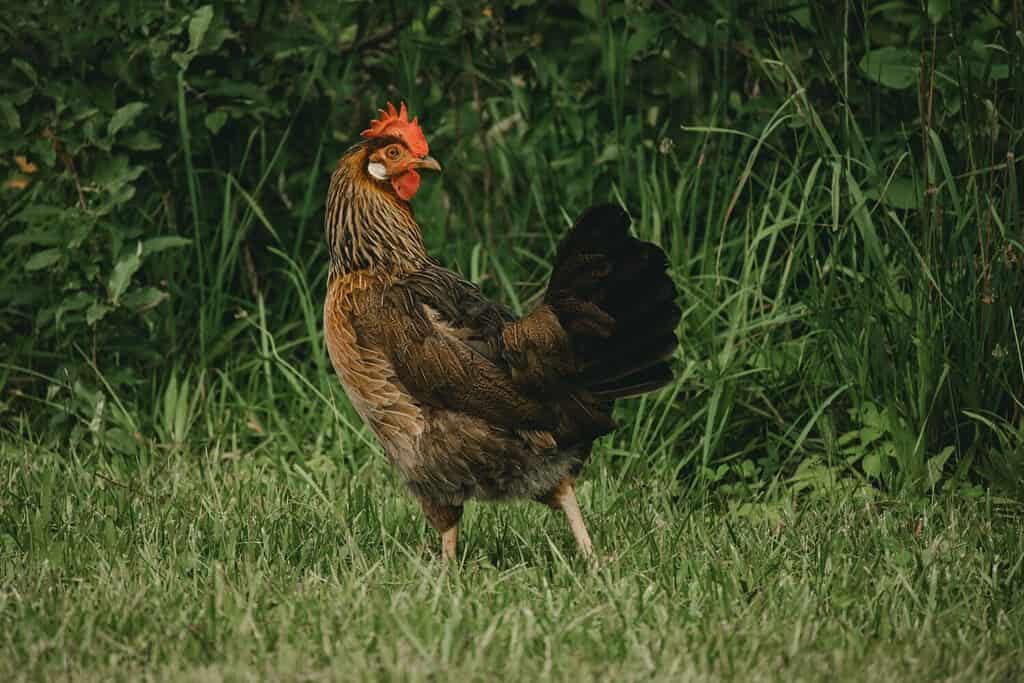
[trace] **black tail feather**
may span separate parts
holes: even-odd
[[[671,367],[667,362],[660,362],[646,369],[611,382],[593,385],[589,390],[593,396],[599,400],[605,401],[636,396],[660,389],[672,382],[673,378]]]
[[[573,378],[575,384],[603,401],[632,396],[659,389],[672,380],[668,360],[678,344],[675,331],[682,312],[676,302],[677,290],[667,273],[668,259],[663,250],[656,245],[638,240],[629,234],[630,218],[616,205],[598,205],[585,212],[559,247],[545,299],[570,335],[578,360],[579,373]]]

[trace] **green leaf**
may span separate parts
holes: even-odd
[[[55,145],[49,140],[41,137],[33,143],[31,149],[35,157],[39,159],[46,167],[53,168],[56,162],[56,152]]]
[[[151,151],[161,148],[161,143],[151,132],[143,130],[132,133],[120,143],[129,149],[136,151]]]
[[[136,312],[141,312],[153,308],[169,297],[168,293],[153,287],[146,287],[132,291],[125,295],[121,301],[122,305]]]
[[[182,247],[191,244],[192,240],[190,239],[177,236],[161,236],[145,240],[142,244],[142,253],[146,255],[154,254],[167,249]]]
[[[1008,63],[995,63],[990,66],[988,74],[989,80],[1004,80],[1010,77],[1010,68]]]
[[[581,0],[578,5],[579,12],[588,19],[595,22],[600,19],[600,12],[596,0]]]
[[[941,479],[945,464],[955,450],[955,446],[947,446],[936,455],[927,460],[927,484],[929,488],[933,488]]]
[[[603,150],[596,160],[593,162],[595,166],[605,163],[616,161],[620,155],[620,150],[618,144],[614,143],[609,143]]]
[[[927,14],[932,23],[939,24],[948,13],[950,8],[950,4],[949,0],[928,0],[927,7]]]
[[[75,294],[63,299],[57,309],[57,316],[59,317],[65,313],[72,312],[80,310],[89,304],[95,301],[94,296],[87,292],[80,291]]]
[[[36,271],[50,266],[57,262],[61,256],[61,250],[58,248],[52,248],[37,252],[30,257],[25,264],[25,269],[29,271]]]
[[[125,455],[131,455],[137,453],[139,448],[139,441],[135,436],[135,431],[121,427],[110,427],[104,431],[103,436],[104,443],[115,451]]]
[[[90,106],[85,106],[81,107],[74,107],[72,119],[75,123],[86,121],[94,117],[101,112],[98,107]]]
[[[906,48],[886,47],[868,52],[860,62],[859,67],[866,77],[884,87],[895,89],[905,89],[917,84],[920,58],[917,52]]]
[[[138,248],[133,252],[123,256],[114,267],[108,285],[108,290],[111,302],[116,305],[130,283],[132,277],[139,268],[141,264],[142,245],[139,243]]]
[[[20,71],[34,84],[38,84],[38,76],[34,68],[28,62],[14,57],[11,61],[11,65],[18,69]]]
[[[204,120],[206,126],[215,136],[227,121],[227,114],[221,110],[217,110],[206,115]]]
[[[109,194],[106,201],[101,205],[94,209],[99,215],[105,215],[111,211],[116,207],[126,203],[135,195],[136,190],[133,185],[117,185],[110,188]]]
[[[0,98],[0,114],[8,127],[12,130],[18,130],[21,126],[20,116],[12,103],[7,98]]]
[[[229,82],[222,82],[212,82],[206,90],[207,95],[216,95],[225,97],[265,103],[270,101],[267,91],[263,88],[253,83]]]
[[[48,225],[33,224],[33,225],[9,238],[4,244],[10,246],[19,246],[35,244],[42,246],[52,247],[60,245],[64,242],[64,238],[61,232]]]
[[[864,456],[862,460],[862,467],[865,473],[870,477],[877,478],[881,476],[883,469],[883,460],[884,454],[879,451],[874,451]]]
[[[211,5],[205,5],[197,10],[189,22],[189,52],[195,52],[199,49],[208,30],[213,17],[213,9]]]
[[[899,177],[891,179],[887,187],[877,188],[872,188],[864,193],[865,197],[878,200],[882,189],[884,189],[884,194],[881,198],[884,204],[897,209],[912,210],[920,209],[922,202],[922,197],[920,191],[915,186],[912,178]]]
[[[126,126],[130,125],[148,105],[142,102],[133,102],[118,109],[113,115],[108,124],[108,134],[113,137],[120,130]]]
[[[136,180],[143,173],[144,169],[143,165],[131,166],[127,155],[117,155],[98,162],[92,180],[98,185],[110,191],[117,189]]]
[[[114,308],[103,303],[95,302],[86,310],[86,321],[89,326],[93,325],[99,321]]]
[[[922,204],[922,198],[920,192],[916,190],[912,179],[906,178],[895,178],[890,185],[885,196],[885,203],[891,206],[902,209],[920,209]]]
[[[191,56],[188,53],[175,51],[171,56],[172,61],[179,66],[182,71],[186,70],[191,60]]]

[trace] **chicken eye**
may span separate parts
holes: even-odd
[[[396,160],[400,157],[400,152],[398,148],[394,146],[387,148],[386,153],[387,157],[392,160]]]

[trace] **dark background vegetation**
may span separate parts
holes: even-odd
[[[6,3],[0,36],[0,419],[5,439],[129,463],[186,447],[204,452],[267,454],[284,460],[358,462],[372,449],[325,362],[319,320],[327,263],[321,239],[322,204],[332,164],[384,102],[404,100],[419,118],[445,173],[426,180],[415,206],[433,253],[518,309],[542,288],[552,248],[574,215],[595,201],[621,200],[635,216],[637,232],[666,246],[683,296],[679,381],[670,391],[623,407],[623,428],[599,456],[623,475],[654,462],[689,482],[747,494],[865,481],[883,490],[925,493],[943,486],[970,494],[989,487],[1016,497],[1024,490],[1024,307],[1020,149],[1024,120],[1024,22],[1020,0],[623,2],[221,2],[202,6],[159,0]]]

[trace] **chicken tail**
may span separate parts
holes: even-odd
[[[676,288],[666,271],[669,259],[658,245],[639,240],[629,234],[630,217],[618,205],[606,204],[593,207],[584,213],[558,248],[544,303],[550,307],[569,336],[576,362],[572,383],[602,401],[639,395],[661,388],[673,380],[669,360],[679,342],[674,332],[681,317]]]

